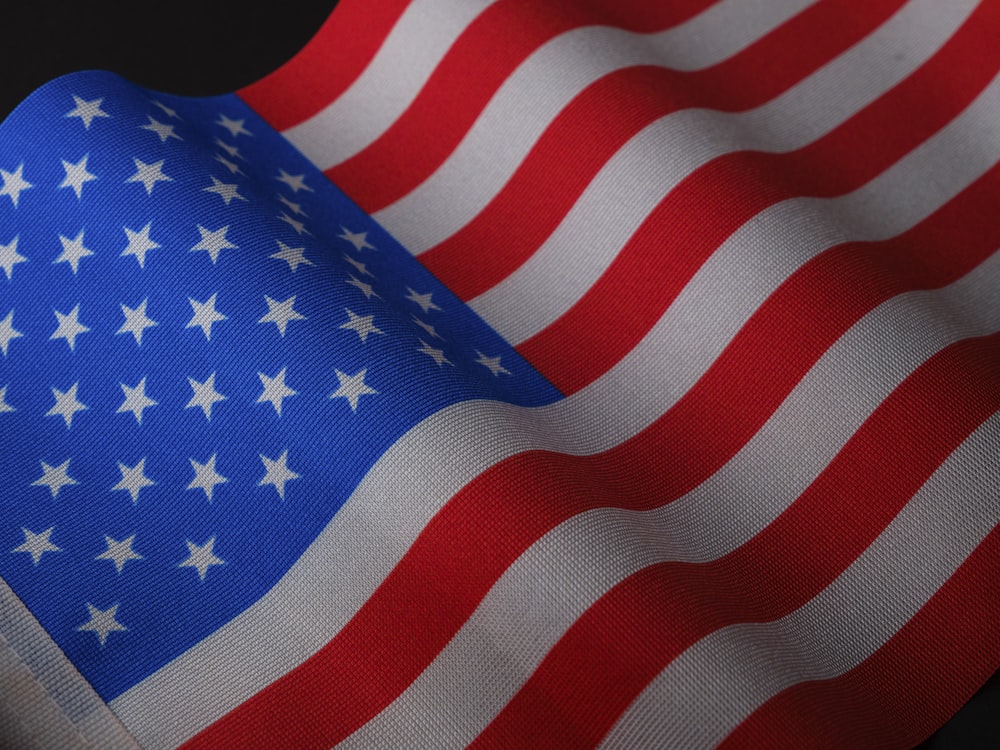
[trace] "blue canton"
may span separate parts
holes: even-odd
[[[0,127],[0,573],[104,699],[110,701],[237,615],[274,585],[331,519],[378,457],[410,427],[449,404],[479,397],[532,406],[550,403],[561,395],[397,243],[234,95],[194,100],[148,92],[108,73],[88,72],[58,79],[34,93]]]

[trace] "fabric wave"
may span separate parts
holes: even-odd
[[[481,401],[537,407],[562,397],[501,338],[235,95],[194,99],[148,91],[108,72],[90,71],[63,76],[34,91],[0,126],[0,519],[0,681],[12,689],[0,702],[1,736],[24,746],[128,746],[131,740],[106,705],[147,680],[259,601],[298,561],[387,448],[427,418],[457,403]],[[149,745],[168,741],[172,730],[161,713]],[[311,570],[313,577],[336,575],[337,564]]]
[[[515,350],[560,391],[534,401],[486,393],[437,405],[385,447],[287,572],[232,618],[110,700],[112,712],[144,747],[910,747],[950,717],[1000,665],[1000,602],[993,593],[1000,568],[1000,228],[995,206],[1000,190],[1000,8],[988,0],[771,1],[345,0],[295,60],[239,94]]]
[[[372,5],[346,1],[298,60],[239,93],[568,396],[551,406],[525,409],[473,403],[430,418],[393,446],[310,550],[318,560],[389,539],[328,590],[335,610],[311,608],[297,582],[286,579],[239,627],[202,645],[197,663],[252,659],[261,672],[215,694],[183,659],[115,706],[139,725],[148,701],[186,691],[200,709],[173,739],[194,747],[239,744],[510,746],[912,745],[932,732],[1000,665],[994,633],[999,610],[987,582],[997,574],[998,250],[1000,231],[992,206],[998,189],[998,11],[993,3],[845,2],[449,2],[379,3],[370,23],[339,48],[346,26]],[[269,659],[265,639],[291,601],[324,622],[301,660]],[[393,488],[392,465],[420,466],[440,451],[450,456],[446,471],[418,472],[403,494]],[[394,511],[375,520],[364,509],[387,498]]]

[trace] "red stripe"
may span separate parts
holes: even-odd
[[[374,56],[411,0],[383,0],[373,3],[366,0],[341,0],[334,11],[309,43],[288,62],[264,78],[236,92],[252,108],[277,130],[284,130],[316,114],[344,92],[361,74]]]
[[[469,300],[494,286],[522,265],[553,232],[603,166],[629,140],[653,121],[680,109],[698,107],[734,112],[754,108],[782,93],[870,33],[902,5],[903,0],[882,0],[861,5],[849,0],[823,0],[729,59],[704,71],[682,72],[649,66],[629,68],[600,79],[575,98],[551,124],[501,191],[471,222],[444,241],[419,256],[422,263],[463,300]],[[469,263],[470,248],[475,248],[476,263]]]
[[[890,641],[866,661],[840,678],[796,686],[775,697],[741,724],[721,747],[728,749],[770,747],[805,748],[910,748],[926,738],[956,712],[1000,666],[1000,597],[983,592],[1000,580],[1000,528],[995,528],[949,580]]]
[[[534,0],[501,0],[479,16],[453,45],[406,112],[378,139],[353,157],[327,170],[325,174],[371,214],[409,193],[440,166],[451,153],[502,84],[530,54],[556,36],[575,28],[591,25],[607,25],[640,32],[658,31],[681,23],[705,9],[716,0],[685,0],[668,4],[650,3],[646,0],[591,0],[584,2],[539,3]]]
[[[1000,183],[1000,166],[946,207],[904,236],[885,243],[840,251],[845,260],[832,264],[837,274],[830,290],[830,261],[818,259],[800,272],[803,282],[789,283],[763,306],[711,369],[675,407],[644,432],[603,455],[576,457],[539,451],[518,455],[487,470],[459,492],[429,524],[395,569],[346,627],[321,651],[193,739],[190,747],[239,746],[330,746],[358,728],[398,696],[452,638],[503,571],[537,539],[569,517],[592,508],[612,506],[645,509],[668,503],[709,477],[755,434],[817,358],[857,319],[887,296],[914,285],[946,283],[989,255],[1000,239],[1000,226],[989,237],[969,219],[989,210]],[[836,301],[829,316],[816,321],[810,314],[826,295]],[[887,253],[889,265],[865,260],[865,253]],[[899,257],[908,258],[898,269],[890,263]]]
[[[815,597],[867,548],[940,464],[1000,405],[1000,334],[957,343],[930,359],[886,399],[798,500],[770,526],[732,554],[707,564],[665,563],[651,566],[623,581],[586,612],[561,639],[518,694],[474,744],[480,747],[514,747],[579,748],[596,746],[647,684],[684,650],[717,629],[739,622],[764,622],[783,617]],[[816,704],[800,715],[814,713],[823,704]]]
[[[996,73],[1000,56],[1000,4],[988,3],[981,5],[938,54],[906,80],[826,136],[796,152],[781,154],[745,152],[723,156],[690,175],[657,206],[601,277],[575,305],[557,321],[516,348],[565,394],[575,393],[612,367],[641,340],[713,251],[733,232],[768,206],[798,196],[838,196],[860,187],[941,128],[969,104]]]

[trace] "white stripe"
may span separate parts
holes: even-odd
[[[1000,442],[1000,414],[996,414],[977,429],[939,468],[870,547],[826,589],[796,611],[773,622],[736,624],[715,632],[691,647],[649,684],[608,735],[601,747],[626,748],[653,746],[695,748],[716,746],[745,718],[779,692],[802,682],[837,678],[870,657],[915,615],[1000,521],[1000,474],[995,470],[997,446]]]
[[[416,189],[393,204],[374,214],[374,218],[390,230],[412,253],[419,254],[451,235],[474,217],[504,185],[551,122],[583,90],[612,71],[639,65],[656,65],[685,71],[708,67],[732,56],[816,0],[774,0],[748,3],[744,0],[725,0],[683,24],[655,34],[640,34],[607,27],[587,27],[564,33],[538,49],[511,74],[443,165]]]
[[[272,681],[291,670],[334,637],[397,564],[424,526],[458,490],[494,463],[522,451],[540,449],[582,455],[608,450],[646,427],[670,407],[697,381],[768,293],[748,285],[723,296],[703,285],[699,274],[640,344],[609,372],[573,397],[543,408],[526,409],[489,401],[464,402],[442,410],[408,432],[375,464],[340,511],[288,573],[261,600],[212,635],[113,701],[113,708],[145,746],[172,748]],[[908,191],[884,197],[893,205],[909,201],[929,213],[994,164],[1000,151],[1000,108],[992,88],[954,122],[894,167]],[[852,222],[861,238],[872,232],[881,233],[876,220],[887,204],[873,197],[853,215],[840,211],[844,226],[817,218],[802,224],[797,241],[775,246],[772,236],[758,246],[726,246],[740,269],[749,257],[760,259],[762,278],[774,288],[799,264],[792,262],[783,274],[767,275],[765,259],[784,254],[803,262],[820,248],[852,236]],[[165,714],[176,717],[167,728],[158,719]],[[896,179],[879,184],[897,192]],[[337,569],[337,577],[315,574]],[[225,672],[228,678],[221,683],[213,676]],[[237,673],[226,666],[235,663],[243,665]],[[906,213],[914,223],[923,216]]]
[[[563,452],[596,453],[631,436],[650,424],[645,418],[670,409],[702,376],[756,310],[798,268],[822,252],[844,242],[886,239],[911,228],[964,190],[1000,160],[1000,81],[998,77],[951,123],[857,192],[833,199],[793,199],[779,203],[755,217],[729,238],[703,265],[643,341],[611,370],[565,403],[566,415],[544,426],[556,434],[572,430],[572,450],[568,438]]]
[[[321,169],[326,169],[355,155],[383,134],[414,100],[434,70],[458,38],[478,16],[497,0],[414,0],[405,10],[368,66],[346,91],[316,115],[284,131],[284,135],[308,158]]]
[[[670,561],[705,563],[731,553],[769,525],[803,493],[885,398],[921,364],[943,348],[959,340],[1000,331],[1000,251],[965,277],[941,290],[913,292],[893,298],[862,319],[819,360],[757,434],[732,460],[694,491],[660,508],[642,513],[605,507],[574,516],[541,538],[503,574],[468,621],[427,669],[390,705],[343,743],[340,747],[464,747],[476,737],[513,696],[568,628],[613,586],[647,566]],[[844,383],[858,384],[844,400]]]
[[[525,264],[497,285],[468,304],[513,345],[520,344],[556,321],[593,286],[653,209],[688,175],[722,155],[746,150],[777,153],[794,151],[821,137],[905,79],[948,40],[976,6],[973,0],[943,4],[934,0],[921,0],[909,4],[863,41],[773,101],[744,113],[725,113],[701,109],[679,111],[658,120],[639,133],[607,163],[554,232]]]

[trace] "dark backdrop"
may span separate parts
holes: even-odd
[[[155,0],[106,3],[83,1],[60,3],[37,1],[17,4],[15,0],[0,0],[0,117],[5,116],[34,89],[59,75],[89,69],[112,70],[143,86],[169,93],[205,96],[231,92],[266,75],[288,60],[311,38],[336,5],[336,0],[286,0],[282,2],[223,2],[208,0],[198,3]]]
[[[336,5],[336,0],[287,0],[281,3],[221,2],[210,0],[197,4],[162,2],[101,4],[86,2],[59,4],[38,2],[15,9],[11,0],[0,0],[0,62],[0,118],[5,116],[34,89],[61,74],[88,69],[107,69],[121,74],[140,85],[170,93],[203,96],[229,92],[253,82],[280,66],[308,41]],[[948,725],[921,747],[927,750],[1000,746],[1000,676],[999,672]]]

